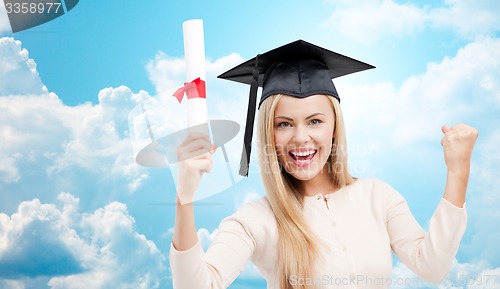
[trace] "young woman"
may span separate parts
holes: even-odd
[[[191,199],[197,187],[203,171],[210,171],[211,165],[212,146],[205,135],[191,135],[177,151],[182,159],[191,158],[180,165],[175,227],[170,253],[170,259],[174,289],[211,288],[227,288],[241,272],[248,261],[252,260],[267,281],[268,288],[276,289],[321,288],[388,288],[402,280],[391,280],[392,252],[415,273],[429,282],[438,283],[444,279],[454,259],[466,226],[465,196],[469,173],[471,153],[477,137],[476,129],[463,124],[442,128],[444,135],[441,142],[448,171],[446,187],[429,225],[429,231],[425,232],[414,219],[403,197],[389,185],[374,179],[355,179],[348,171],[345,133],[339,97],[331,79],[346,74],[367,69],[371,66],[302,41],[297,41],[258,56],[225,73],[221,77],[252,84],[241,172],[247,174],[257,84],[263,87],[259,108],[258,130],[260,147],[260,170],[266,193],[265,197],[247,204],[221,222],[217,235],[207,252],[203,252],[197,237],[192,204],[178,201]]]

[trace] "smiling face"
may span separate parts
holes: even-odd
[[[321,172],[325,172],[324,168],[332,149],[332,141],[335,125],[335,120],[332,105],[327,96],[323,95],[315,95],[304,98],[299,98],[283,95],[279,100],[276,107],[274,115],[274,138],[279,162],[285,169],[290,174],[295,178],[302,181],[311,180],[315,178]]]

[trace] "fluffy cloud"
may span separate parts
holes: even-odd
[[[51,276],[80,273],[85,269],[80,264],[81,256],[73,250],[75,244],[79,241],[75,236],[75,232],[62,223],[62,212],[51,204],[41,204],[38,199],[19,204],[18,211],[10,217],[4,214],[0,214],[0,270],[2,278],[9,278]]]
[[[460,263],[455,261],[447,276],[441,284],[435,285],[430,284],[424,281],[417,276],[402,263],[398,263],[393,267],[392,284],[392,288],[404,289],[407,288],[421,288],[432,289],[451,288],[476,289],[483,288],[496,288],[500,283],[500,267],[492,268],[485,262],[471,263]]]
[[[241,195],[235,196],[235,209],[239,209],[240,208],[245,204],[252,201],[259,199],[261,196],[262,198],[262,194],[259,194],[256,189],[252,190],[253,191],[248,192],[242,196]]]
[[[429,18],[433,25],[442,25],[457,30],[460,35],[466,37],[474,37],[479,34],[481,35],[493,33],[499,31],[500,23],[500,19],[498,16],[498,11],[500,11],[500,2],[492,0],[480,1],[456,0],[445,0],[445,4],[444,7],[437,7],[429,12]]]
[[[481,38],[460,49],[453,58],[445,58],[439,63],[430,63],[427,67],[427,71],[423,74],[409,78],[398,88],[389,83],[363,86],[358,84],[346,86],[342,79],[337,82],[340,91],[349,97],[344,98],[342,102],[348,132],[352,132],[356,136],[354,143],[368,143],[370,139],[375,140],[382,135],[391,137],[382,141],[386,148],[404,146],[417,142],[429,140],[438,142],[441,136],[440,125],[446,124],[450,125],[456,122],[470,122],[475,126],[490,124],[499,120],[487,117],[493,117],[500,106],[500,59],[496,56],[500,55],[500,39],[494,38]],[[363,105],[358,104],[362,101]]]
[[[22,282],[15,280],[1,280],[0,278],[0,288],[7,289],[24,289],[26,288],[23,282]]]
[[[205,228],[199,228],[197,232],[198,240],[199,238],[200,243],[204,249],[205,250],[207,250],[210,244],[211,244],[215,237],[218,231],[218,229],[215,229],[215,230],[211,232]]]
[[[101,90],[98,96],[99,103],[95,105],[88,103],[76,106],[67,106],[54,94],[48,92],[39,77],[34,60],[29,58],[27,50],[21,47],[21,43],[11,38],[0,38],[0,136],[2,140],[0,155],[3,161],[0,165],[0,181],[7,183],[19,182],[23,177],[23,173],[37,169],[55,178],[60,174],[74,168],[82,169],[99,175],[103,178],[116,176],[125,178],[125,182],[129,181],[128,188],[135,191],[148,176],[135,163],[128,136],[128,113],[139,101],[150,97],[144,90],[134,94],[128,87],[106,88]]]
[[[372,42],[381,38],[415,33],[427,27],[441,27],[449,28],[455,31],[461,36],[472,40],[478,35],[487,35],[498,31],[500,26],[500,19],[496,16],[500,8],[498,1],[486,1],[448,0],[441,6],[433,6],[429,4],[418,6],[410,3],[400,4],[393,0],[361,0],[355,1],[329,0],[335,7],[333,12],[323,25],[338,33],[342,34],[359,42],[366,43]]]
[[[0,213],[0,278],[6,278],[11,280],[0,280],[11,288],[23,288],[22,277],[52,276],[48,283],[51,288],[158,288],[163,274],[165,274],[164,259],[156,245],[135,231],[135,222],[128,212],[125,204],[114,202],[91,213],[82,213],[78,212],[79,200],[68,193],[61,193],[58,198],[58,204],[43,204],[37,199],[20,203],[17,212],[10,216]]]
[[[498,248],[498,243],[500,239],[500,233],[497,228],[500,217],[500,212],[497,210],[500,205],[500,181],[498,178],[498,169],[500,166],[500,157],[498,153],[498,148],[500,144],[500,130],[496,129],[490,134],[481,135],[475,152],[477,161],[474,161],[471,171],[471,180],[468,191],[468,205],[469,211],[468,232],[471,237],[467,242],[463,243],[461,248],[465,255],[472,260],[483,260],[488,262],[493,266],[500,267],[500,252]],[[500,277],[498,281],[500,285]]]
[[[387,1],[356,1],[359,3],[349,2],[343,2],[333,11],[328,20],[323,23],[323,25],[354,39],[360,42],[370,42],[374,41],[383,34],[389,36],[405,34],[409,34],[423,28],[425,23],[425,11],[414,5],[410,4],[399,4],[391,0]],[[340,4],[335,1],[336,5]]]
[[[142,171],[138,168],[133,157],[128,136],[127,116],[129,111],[138,101],[150,97],[144,90],[134,95],[128,87],[121,86],[116,88],[105,88],[99,94],[99,104],[95,106],[85,105],[74,107],[63,106],[62,108],[68,115],[61,120],[69,129],[69,140],[61,142],[64,151],[54,157],[54,163],[49,169],[50,173],[62,171],[73,166],[80,167],[93,172],[105,173],[110,172],[116,175],[125,176],[133,178],[131,184],[145,178]],[[137,188],[134,184],[131,188]]]
[[[47,93],[47,88],[42,83],[36,69],[36,63],[30,58],[26,49],[22,49],[20,41],[17,41],[12,38],[0,38],[0,96],[5,95],[14,95],[37,94]]]
[[[130,189],[134,190],[139,187],[139,183],[147,178],[144,171],[137,166],[134,159],[126,129],[127,123],[127,118],[120,119],[120,115],[127,109],[126,103],[122,107],[112,106],[116,103],[107,103],[107,97],[119,97],[125,102],[144,96],[146,92],[133,93],[125,87],[103,89],[100,94],[102,103],[97,105],[85,104],[73,107],[64,105],[54,94],[23,96],[7,96],[0,98],[0,135],[3,141],[0,154],[5,161],[0,165],[0,180],[7,183],[19,181],[23,176],[21,168],[34,164],[45,166],[37,168],[45,171],[46,175],[54,177],[72,168],[79,168],[103,176],[122,176],[130,181]],[[31,171],[33,167],[23,172]]]

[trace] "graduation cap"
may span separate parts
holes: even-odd
[[[330,95],[340,100],[332,80],[334,78],[373,68],[373,66],[315,45],[302,40],[298,40],[259,55],[241,64],[218,76],[220,78],[251,85],[244,138],[244,143],[239,172],[241,176],[247,176],[250,158],[251,146],[257,96],[257,90],[260,85],[263,89],[259,103],[259,107],[265,99],[274,94],[282,94],[302,98],[318,94]]]

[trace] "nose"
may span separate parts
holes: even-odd
[[[293,137],[293,141],[298,144],[300,144],[305,143],[311,139],[309,132],[306,127],[300,125],[296,127],[295,132]]]

